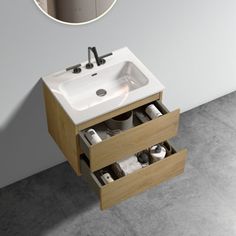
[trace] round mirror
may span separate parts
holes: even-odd
[[[76,25],[89,23],[98,19],[103,16],[113,7],[117,0],[34,0],[37,5],[45,14],[59,22],[69,24],[74,24]]]

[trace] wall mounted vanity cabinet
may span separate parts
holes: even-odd
[[[132,173],[120,178],[114,178],[113,182],[106,184],[102,181],[99,175],[101,168],[109,169],[111,164],[135,154],[154,145],[165,141],[177,135],[180,113],[179,109],[173,111],[169,111],[162,102],[163,86],[155,77],[127,48],[124,48],[113,52],[113,55],[106,59],[106,64],[99,66],[95,65],[93,69],[89,70],[84,67],[86,63],[82,64],[82,72],[74,75],[72,71],[63,71],[44,77],[44,93],[47,117],[48,127],[49,132],[66,157],[71,166],[78,175],[83,175],[87,182],[98,195],[100,199],[100,205],[101,209],[106,209],[118,203],[180,174],[184,172],[185,163],[187,154],[186,148],[178,152],[173,146],[170,155],[162,160],[153,163]],[[154,104],[163,115],[155,119],[151,119],[147,122],[143,123],[134,117],[133,127],[112,136],[106,136],[102,133],[106,130],[104,122],[112,118],[129,111],[137,111],[144,112],[145,108],[150,104]],[[93,128],[102,137],[102,141],[93,145],[85,138],[85,133],[89,128]],[[97,97],[96,90],[103,88],[107,90],[107,95],[102,98]],[[113,89],[112,95],[108,92]],[[81,86],[85,92],[80,91]]]

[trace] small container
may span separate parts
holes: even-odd
[[[114,180],[111,176],[110,173],[106,172],[107,173],[102,173],[101,177],[102,181],[106,184],[108,184],[112,182],[114,182]]]
[[[164,146],[160,144],[159,144],[152,146],[150,149],[150,153],[152,162],[154,162],[164,159],[166,156],[167,151],[166,150]]]
[[[85,136],[90,143],[90,144],[94,145],[92,144],[98,144],[96,143],[102,142],[102,140],[94,129],[90,129],[86,131]]]
[[[120,165],[116,162],[112,164],[111,167],[113,171],[118,178],[120,178],[124,176],[125,176],[125,174],[123,170],[121,169]]]
[[[133,127],[133,112],[131,111],[125,113],[115,117],[104,122],[109,129],[114,130],[126,130]]]
[[[154,104],[151,104],[145,108],[145,111],[151,119],[154,119],[158,117],[162,116],[162,114],[157,108]]]
[[[166,141],[161,144],[165,147],[166,151],[166,157],[171,155],[173,151],[173,150],[170,144]]]
[[[148,150],[143,150],[145,151],[142,151],[136,154],[137,157],[139,162],[141,163],[142,167],[144,167],[148,166],[150,161],[149,158],[149,154]]]
[[[145,114],[143,113],[145,112],[137,111],[136,110],[135,115],[139,120],[140,121],[143,123],[150,121],[150,118]]]

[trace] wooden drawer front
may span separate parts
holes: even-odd
[[[90,170],[86,162],[82,158],[81,163],[81,172],[85,177],[87,181],[93,188],[98,195],[100,199],[100,208],[103,210],[109,208],[118,203],[148,189],[180,174],[184,172],[184,169],[187,153],[185,149],[159,161],[154,163],[142,169],[136,171],[124,177],[118,179],[111,183],[104,185],[101,184],[94,173],[90,172]]]
[[[179,118],[179,109],[172,112],[168,111],[161,102],[158,102],[158,105],[167,113],[160,117],[122,132],[121,133],[104,140],[97,144],[91,145],[84,136],[83,132],[79,132],[80,140],[80,146],[83,151],[90,160],[90,169],[93,171],[100,169],[103,167],[111,164],[118,160],[122,159],[140,151],[157,143],[159,143],[176,136],[178,130]]]

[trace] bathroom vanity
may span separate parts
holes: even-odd
[[[71,69],[61,71],[43,78],[43,85],[48,126],[49,132],[67,159],[71,166],[78,175],[83,175],[88,183],[98,195],[100,199],[100,208],[105,209],[163,182],[176,176],[184,172],[185,163],[187,154],[186,149],[178,151],[172,146],[172,154],[161,160],[153,163],[126,176],[119,178],[115,178],[113,182],[106,184],[102,182],[99,176],[99,171],[104,168],[109,169],[111,164],[123,159],[148,148],[154,145],[165,141],[177,135],[180,113],[179,109],[173,111],[169,111],[162,102],[162,98],[164,87],[159,81],[137,58],[128,48],[124,48],[115,51],[106,59],[104,64],[97,66],[93,60],[94,68],[86,69],[86,62],[79,65],[79,71]],[[129,111],[138,111],[143,112],[149,104],[154,104],[163,115],[155,119],[150,119],[150,121],[143,123],[134,117],[133,127],[111,136],[105,135],[106,126],[104,122],[112,118]],[[103,141],[95,144],[89,143],[85,136],[85,132],[90,128],[95,129]],[[101,97],[96,91],[103,89],[105,92]]]

